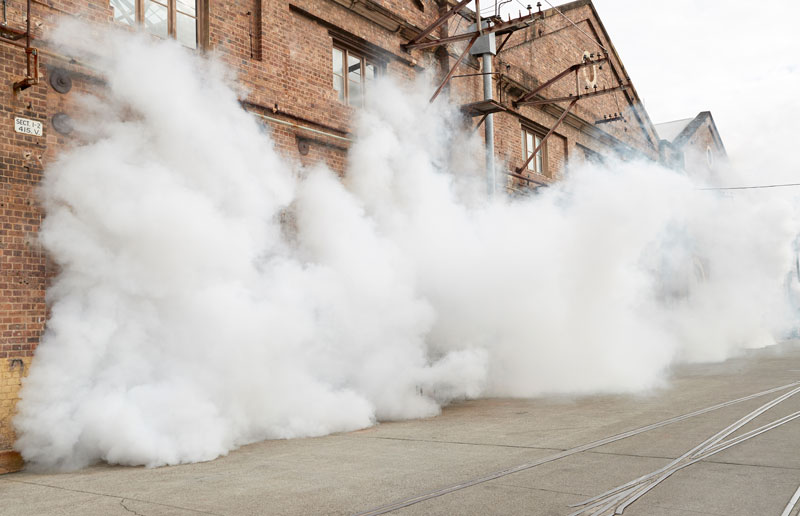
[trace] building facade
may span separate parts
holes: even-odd
[[[489,16],[485,31],[494,31],[496,53],[491,58],[491,98],[485,98],[481,57],[465,52],[477,15],[453,0],[35,0],[6,0],[0,32],[0,288],[2,295],[0,358],[0,473],[20,468],[21,460],[12,450],[14,434],[11,422],[21,381],[28,370],[47,321],[46,287],[55,270],[36,240],[43,215],[34,192],[47,165],[71,140],[69,123],[76,93],[102,88],[102,79],[81,63],[48,44],[48,34],[61,18],[77,17],[98,24],[114,24],[126,30],[142,30],[160,38],[173,38],[198,52],[214,52],[234,70],[248,94],[241,105],[270,126],[277,148],[305,165],[323,162],[343,175],[346,169],[351,117],[363,102],[374,77],[385,74],[405,82],[432,70],[440,82],[453,70],[443,90],[451,101],[464,106],[465,124],[478,125],[489,112],[493,120],[494,153],[498,166],[495,180],[500,189],[524,193],[559,179],[571,162],[635,156],[658,160],[665,155],[659,137],[591,1],[581,0],[546,10],[521,10],[513,19]],[[426,34],[425,29],[444,17],[448,18]],[[441,44],[442,38],[454,38],[450,44]],[[460,5],[455,15],[445,16]]]

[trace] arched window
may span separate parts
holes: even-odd
[[[176,39],[185,46],[193,49],[205,47],[206,36],[203,24],[207,7],[207,0],[110,0],[110,4],[114,10],[114,20],[131,26],[141,26],[150,33],[161,38],[171,38]]]

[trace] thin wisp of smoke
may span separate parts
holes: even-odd
[[[153,466],[210,460],[244,444],[264,439],[314,436],[363,428],[380,421],[433,416],[452,400],[485,396],[537,396],[552,393],[643,392],[665,384],[670,366],[681,361],[722,360],[744,349],[773,343],[792,320],[785,281],[792,264],[796,226],[791,205],[697,190],[685,175],[637,161],[572,167],[564,180],[531,198],[481,198],[480,143],[464,129],[457,110],[443,101],[429,106],[425,84],[405,88],[385,78],[371,92],[384,100],[358,112],[345,180],[321,165],[305,170],[276,152],[266,128],[240,107],[228,73],[215,59],[192,55],[170,42],[156,43],[140,36],[103,33],[102,55],[91,58],[108,82],[101,95],[85,97],[77,129],[81,141],[48,166],[40,191],[46,217],[39,238],[60,270],[47,294],[52,313],[19,402],[17,446],[30,465],[50,469],[75,469],[97,462]],[[82,50],[80,38],[65,28],[74,53]],[[82,49],[97,52],[96,35]]]

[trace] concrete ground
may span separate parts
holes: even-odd
[[[99,466],[68,474],[35,474],[24,472],[0,476],[0,512],[4,515],[137,515],[141,516],[367,514],[430,515],[476,515],[499,514],[567,515],[578,509],[568,507],[664,466],[764,404],[793,389],[789,385],[800,380],[800,341],[753,352],[722,364],[680,367],[667,388],[644,396],[598,396],[578,398],[506,399],[479,400],[455,404],[433,419],[382,424],[366,430],[320,438],[263,442],[242,448],[212,462],[155,469]],[[627,508],[624,515],[670,516],[685,515],[781,515],[800,485],[800,419],[793,420],[677,471]],[[763,413],[724,439],[733,438],[800,410],[800,392]],[[643,427],[778,387],[784,388],[649,429]],[[629,436],[604,443],[603,439],[633,430]]]

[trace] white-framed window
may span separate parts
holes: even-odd
[[[529,161],[526,167],[528,171],[544,175],[546,170],[545,147],[541,145],[544,136],[540,133],[531,129],[522,127],[522,150],[523,162],[531,156],[536,148],[541,147],[534,158]]]
[[[208,0],[110,0],[110,4],[113,8],[115,21],[121,23],[132,26],[140,26],[157,37],[177,39],[184,46],[195,49],[202,46],[202,30],[200,22],[202,11]]]
[[[334,44],[332,51],[332,71],[333,89],[337,94],[337,98],[342,102],[351,106],[362,107],[364,103],[365,93],[378,74],[378,67],[373,61],[356,51]]]

